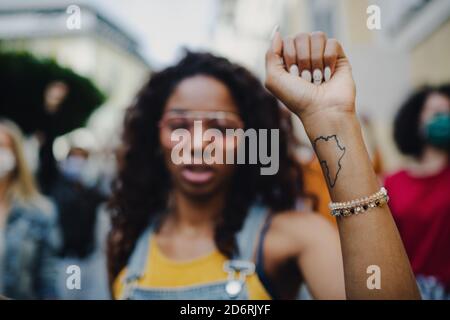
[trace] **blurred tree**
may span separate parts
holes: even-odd
[[[60,66],[52,59],[39,59],[28,53],[22,52],[0,52],[0,117],[6,117],[16,122],[26,134],[34,134],[40,142],[38,175],[41,190],[47,194],[59,176],[53,152],[53,142],[57,136],[64,134],[84,125],[91,113],[105,101],[105,96],[90,80],[77,74],[70,69]]]
[[[70,69],[60,66],[52,59],[38,59],[28,53],[16,52],[0,52],[0,115],[11,119],[18,123],[26,133],[44,132],[51,130],[50,135],[60,135],[84,125],[91,113],[105,101],[105,96],[90,80],[77,74]],[[52,127],[48,128],[50,114],[52,119]]]

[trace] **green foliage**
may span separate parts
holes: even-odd
[[[38,130],[46,132],[50,127],[53,135],[60,135],[84,125],[91,113],[105,101],[105,96],[90,80],[77,74],[70,69],[60,66],[52,59],[39,59],[28,53],[22,52],[0,52],[0,117],[7,117],[18,123],[25,132],[29,133]],[[60,81],[66,84],[69,90],[67,95],[54,115],[51,121],[48,117],[44,105],[44,92],[48,85],[56,81]],[[49,126],[49,121],[53,123]]]

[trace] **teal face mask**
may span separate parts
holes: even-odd
[[[445,114],[438,114],[425,124],[424,132],[426,141],[430,144],[438,148],[449,150],[450,148],[450,112]]]

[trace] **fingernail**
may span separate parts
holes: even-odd
[[[319,85],[322,83],[323,77],[322,71],[319,69],[315,69],[313,73],[313,82],[314,84]]]
[[[326,82],[330,80],[331,76],[331,71],[330,67],[326,67],[324,70],[324,78]]]
[[[303,70],[301,74],[301,79],[302,77],[305,81],[310,82],[312,81],[312,76],[310,71],[308,70]]]
[[[299,76],[299,70],[297,65],[293,64],[289,69],[290,74],[295,76]]]
[[[278,24],[276,25],[275,26],[271,34],[270,38],[272,41],[274,37],[277,31],[278,33],[279,29],[279,26]]]

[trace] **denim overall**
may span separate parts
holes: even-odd
[[[253,261],[255,246],[263,226],[268,216],[268,210],[260,206],[255,206],[251,208],[242,228],[237,235],[237,243],[239,251],[232,259],[225,262],[223,268],[225,274],[227,274],[227,280],[204,284],[172,288],[159,288],[139,287],[137,283],[146,270],[151,270],[151,266],[146,265],[149,252],[149,243],[154,230],[154,223],[151,223],[149,227],[139,238],[135,248],[128,262],[126,274],[124,280],[124,287],[122,299],[143,300],[229,300],[233,299],[244,300],[249,299],[246,282],[246,278],[255,272],[255,265]]]

